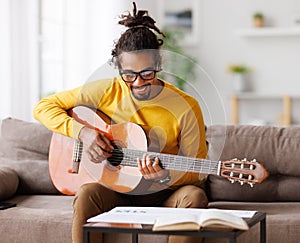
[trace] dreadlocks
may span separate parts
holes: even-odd
[[[137,10],[135,2],[133,2],[133,15],[131,15],[129,11],[127,15],[121,15],[122,20],[118,22],[121,25],[123,25],[128,28],[121,36],[117,42],[116,41],[115,47],[112,51],[112,56],[118,61],[118,56],[123,52],[129,52],[143,50],[151,49],[158,50],[163,43],[163,39],[158,39],[156,35],[153,31],[158,33],[165,37],[164,33],[161,32],[155,25],[156,21],[148,15],[148,11],[144,10]],[[156,60],[160,59],[157,55]]]

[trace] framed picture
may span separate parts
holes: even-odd
[[[181,32],[183,35],[182,45],[194,45],[198,42],[199,26],[199,20],[200,0],[165,0],[159,1],[159,5],[160,12],[159,21],[161,25],[163,30],[168,31],[174,31]]]

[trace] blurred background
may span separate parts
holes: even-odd
[[[169,38],[165,41],[167,49],[180,54],[182,62],[176,70],[183,69],[176,76],[183,77],[186,82],[174,81],[179,87],[197,98],[202,107],[206,124],[244,124],[288,126],[300,124],[300,0],[228,0],[224,1],[212,0],[136,0],[138,9],[146,9],[157,22],[158,27],[164,30]],[[39,99],[54,92],[72,88],[84,84],[95,70],[108,61],[115,41],[125,29],[118,25],[119,15],[132,10],[132,1],[124,0],[0,0],[0,79],[1,85],[0,120],[9,116],[26,120],[33,120],[32,108]]]

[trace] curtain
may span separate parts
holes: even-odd
[[[37,30],[37,0],[1,0],[0,2],[1,20],[0,30],[2,34],[0,39],[1,57],[0,61],[1,63],[1,101],[0,105],[1,119],[9,116],[31,121],[31,109],[38,96],[38,47],[37,43],[38,39]]]

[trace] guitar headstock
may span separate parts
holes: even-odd
[[[258,163],[255,159],[251,161],[247,161],[247,159],[245,159],[241,160],[235,159],[227,161],[221,161],[220,175],[228,179],[231,183],[238,182],[242,185],[246,183],[253,187],[253,185],[257,183],[261,183],[263,181],[268,177],[268,173],[262,164]]]

